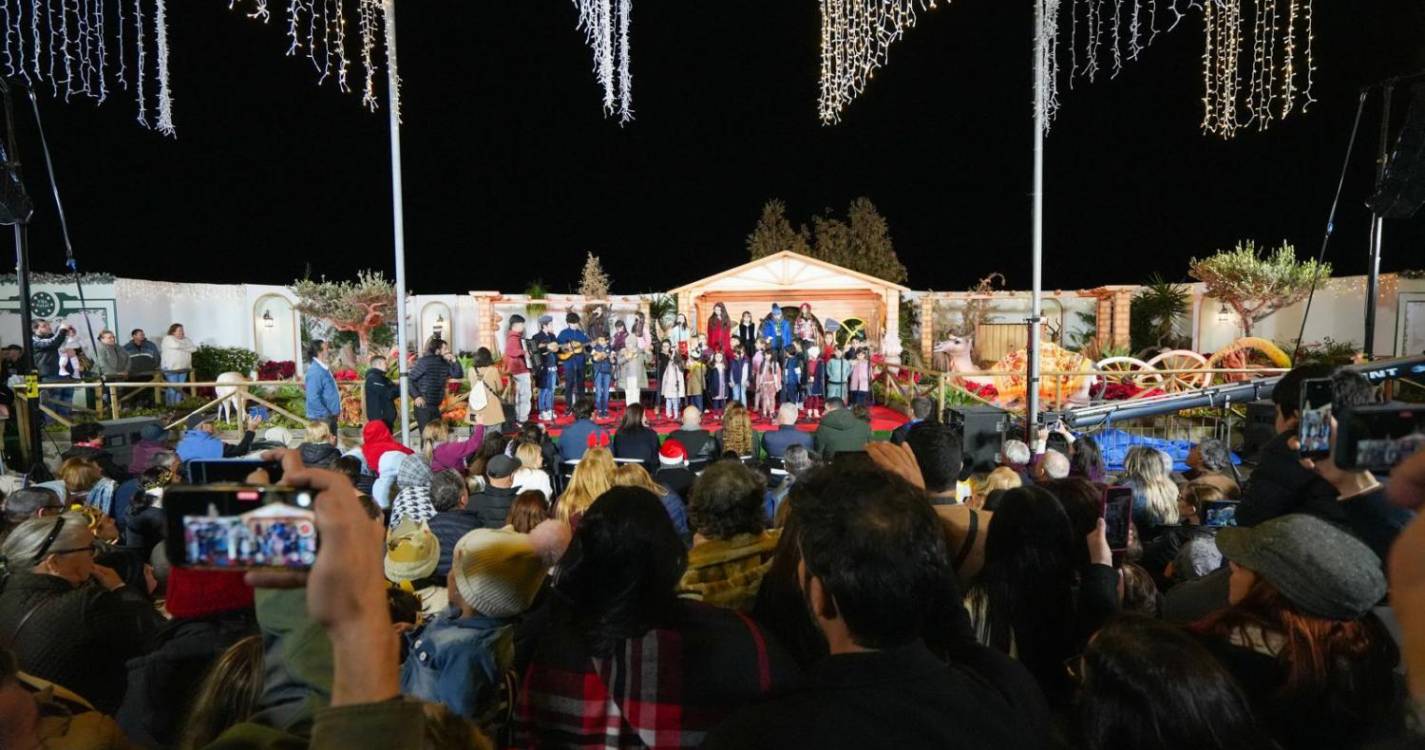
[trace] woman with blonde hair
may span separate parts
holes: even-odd
[[[546,503],[552,501],[553,491],[550,475],[543,469],[543,453],[540,444],[528,441],[521,441],[515,450],[515,458],[520,462],[520,466],[512,476],[512,486],[521,492],[536,491],[542,493]]]
[[[1157,536],[1156,528],[1178,524],[1179,519],[1178,488],[1170,477],[1163,453],[1156,449],[1142,445],[1130,448],[1124,459],[1124,472],[1120,483],[1133,489],[1133,519],[1143,540],[1148,541]]]
[[[993,492],[997,490],[1007,490],[1022,487],[1022,480],[1018,473],[1005,465],[994,469],[978,482],[972,482],[972,494],[969,504],[974,510],[983,508],[986,498]]]
[[[598,447],[587,450],[577,465],[566,489],[559,499],[556,517],[577,527],[577,521],[595,500],[612,487],[616,466],[610,451],[605,448]]]
[[[642,465],[635,463],[626,463],[618,466],[613,477],[613,486],[640,487],[658,496],[673,523],[675,529],[685,545],[690,545],[692,536],[688,524],[686,507],[683,499],[666,487],[657,483]]]
[[[93,507],[106,515],[113,515],[113,499],[117,483],[103,475],[102,468],[97,462],[86,458],[71,458],[64,461],[58,473],[58,478],[64,482],[70,502],[82,504]]]
[[[732,401],[727,407],[722,420],[723,424],[722,437],[723,445],[725,450],[734,452],[741,457],[755,456],[756,441],[751,419],[746,407],[740,402]]]
[[[421,432],[421,455],[429,464],[432,460],[435,448],[449,439],[449,429],[442,420],[433,420],[425,425]]]

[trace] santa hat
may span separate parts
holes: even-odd
[[[669,466],[677,466],[683,464],[687,457],[687,453],[685,448],[680,441],[673,439],[668,439],[662,445],[659,452],[659,459],[660,465]]]
[[[219,571],[203,570],[174,566],[169,573],[166,592],[166,608],[175,619],[194,619],[222,613],[254,607],[254,590],[244,582],[244,573],[240,571]]]

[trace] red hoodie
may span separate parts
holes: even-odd
[[[394,450],[410,455],[413,451],[395,440],[390,430],[384,422],[378,421],[370,421],[363,427],[363,442],[362,451],[369,471],[376,473],[380,458],[386,452]]]

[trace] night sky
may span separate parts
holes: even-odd
[[[816,0],[722,0],[716,3],[635,0],[632,39],[636,121],[623,129],[603,116],[589,56],[569,1],[459,2],[402,2],[399,40],[405,99],[405,180],[409,282],[415,292],[518,291],[538,277],[554,292],[572,291],[586,250],[602,255],[617,292],[664,290],[746,261],[744,241],[767,197],[781,197],[797,221],[865,194],[884,212],[914,288],[960,289],[996,269],[1022,290],[1029,284],[1030,86],[1031,1],[959,0],[922,16],[838,127],[821,127],[816,118],[819,18]],[[79,259],[85,270],[177,281],[288,283],[306,273],[347,278],[360,268],[392,269],[386,110],[367,114],[357,96],[318,86],[307,60],[282,56],[288,45],[279,13],[266,26],[229,11],[225,0],[169,2],[177,141],[135,125],[132,96],[105,103],[42,101]],[[1266,133],[1246,132],[1230,143],[1200,134],[1202,23],[1195,14],[1118,77],[1064,92],[1062,112],[1048,143],[1046,287],[1069,288],[1144,281],[1151,271],[1185,281],[1187,261],[1245,238],[1294,242],[1303,256],[1318,250],[1360,85],[1425,67],[1425,5],[1415,0],[1317,1],[1317,105]],[[1340,273],[1363,273],[1379,99],[1368,107],[1329,258]],[[63,252],[32,131],[22,117],[22,155],[39,210],[33,232],[33,263],[38,270],[60,270]],[[1419,219],[1388,223],[1384,270],[1425,266],[1425,223]]]

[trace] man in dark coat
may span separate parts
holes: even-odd
[[[419,358],[408,374],[411,390],[414,397],[415,415],[419,428],[440,417],[440,406],[446,394],[449,380],[462,378],[465,374],[459,362],[450,351],[449,343],[434,336],[427,344],[424,355]]]
[[[387,362],[383,356],[371,358],[369,368],[365,374],[364,393],[366,408],[366,417],[368,421],[380,421],[385,423],[389,429],[393,429],[398,415],[396,404],[399,398],[399,388],[390,381],[386,373]]]

